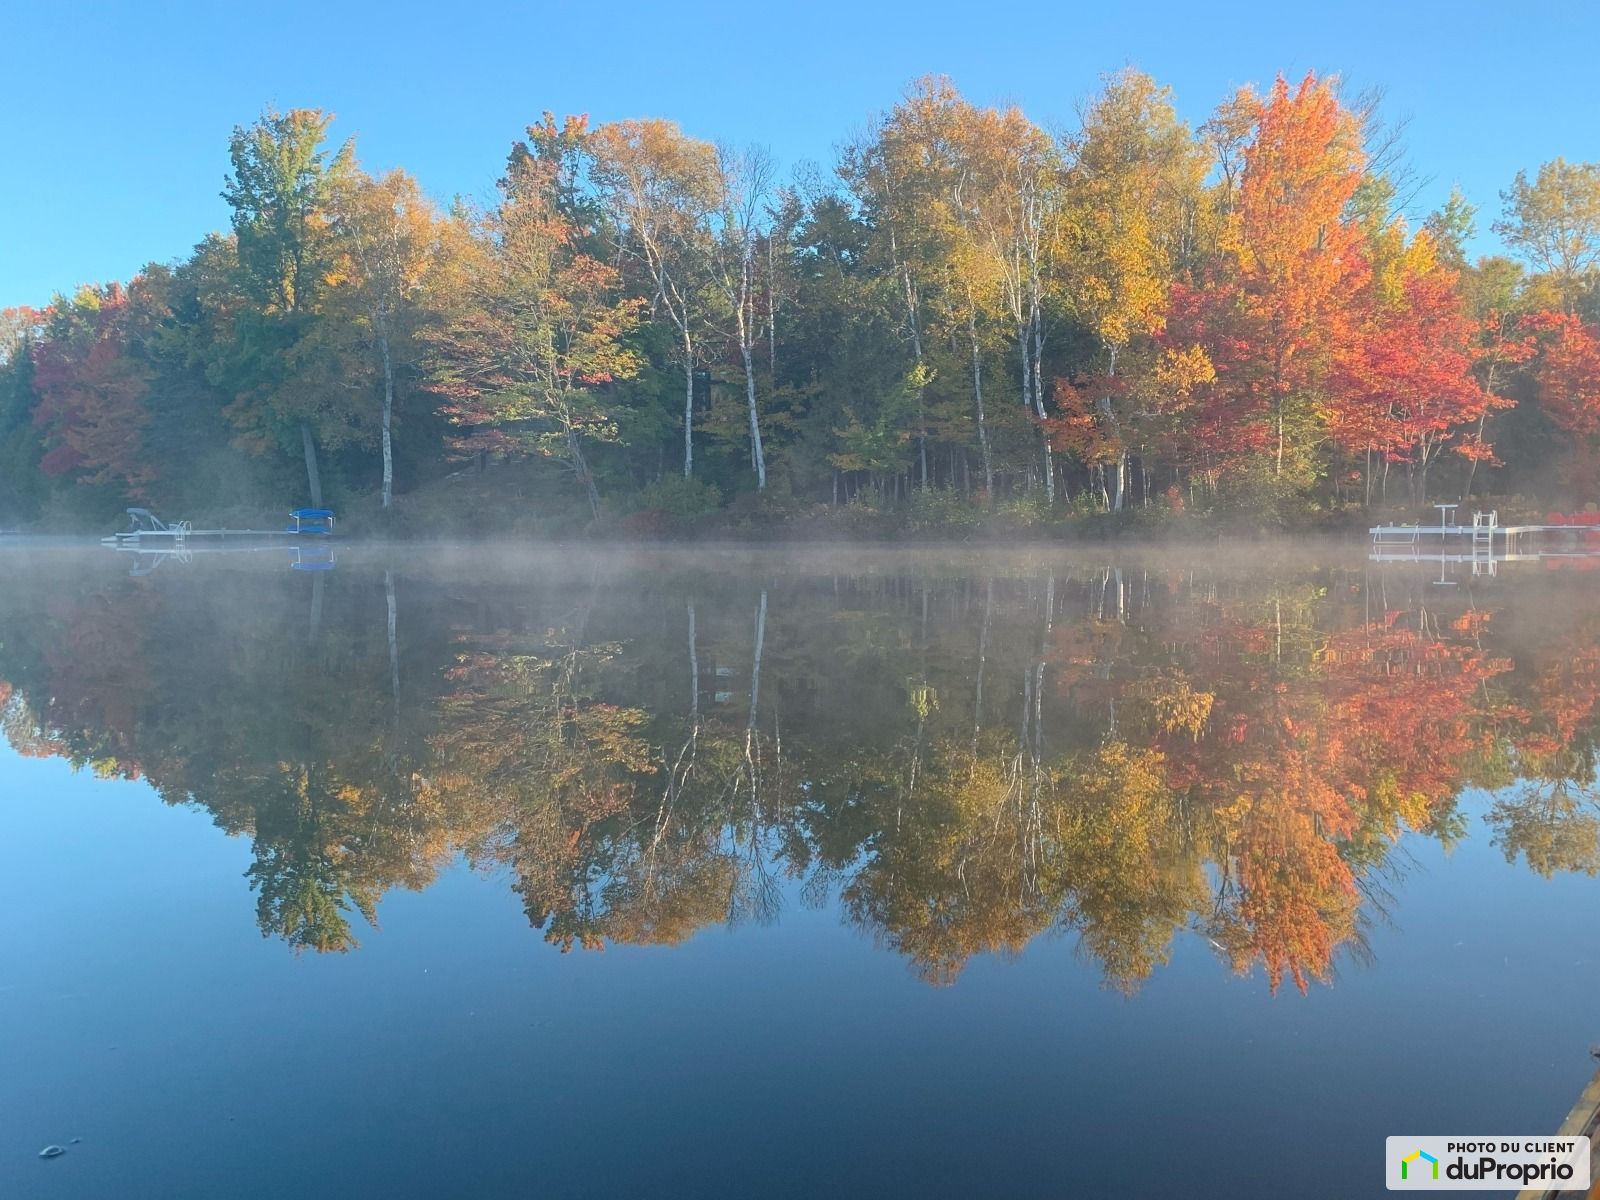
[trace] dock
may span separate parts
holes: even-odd
[[[165,522],[146,508],[127,508],[128,529],[101,539],[104,545],[119,549],[183,549],[196,542],[213,544],[231,541],[256,543],[332,537],[335,517],[331,510],[316,508],[294,509],[289,515],[291,525],[279,530],[226,529],[195,529],[189,521]]]
[[[1596,1073],[1582,1093],[1556,1134],[1563,1137],[1588,1136],[1592,1141],[1600,1139],[1600,1073]],[[1576,1190],[1559,1191],[1543,1187],[1524,1188],[1518,1193],[1517,1200],[1571,1200],[1578,1195]],[[1600,1179],[1591,1171],[1592,1185],[1583,1195],[1590,1200],[1600,1200]]]
[[[1471,564],[1475,574],[1493,574],[1495,563],[1563,559],[1592,559],[1600,557],[1600,514],[1581,514],[1572,518],[1536,523],[1501,525],[1496,511],[1474,512],[1470,524],[1457,523],[1452,516],[1457,505],[1439,504],[1440,519],[1437,524],[1380,525],[1369,528],[1372,562],[1438,562]]]

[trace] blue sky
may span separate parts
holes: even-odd
[[[1077,4],[1068,0],[973,4],[763,3],[540,3],[460,4],[281,0],[271,6],[179,0],[66,0],[9,7],[0,49],[0,306],[39,302],[80,282],[127,277],[146,261],[175,259],[227,217],[219,193],[229,131],[268,104],[330,108],[370,168],[408,167],[435,196],[488,194],[511,140],[543,109],[588,112],[597,121],[644,114],[672,117],[698,137],[769,144],[781,162],[830,161],[834,145],[921,73],[946,72],[975,101],[1017,100],[1041,124],[1067,123],[1103,72],[1131,63],[1173,86],[1182,114],[1197,122],[1238,84],[1312,70],[1341,72],[1354,86],[1385,86],[1391,115],[1409,117],[1408,148],[1418,170],[1433,181],[1418,200],[1423,212],[1459,183],[1480,210],[1479,252],[1496,248],[1488,226],[1515,171],[1553,157],[1600,160],[1593,58],[1600,41],[1600,5],[1559,0],[1520,5],[1422,2]]]

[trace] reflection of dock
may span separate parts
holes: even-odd
[[[129,555],[132,561],[128,575],[137,577],[149,575],[167,561],[190,563],[196,554],[251,554],[265,552],[290,555],[290,569],[298,571],[331,571],[336,567],[335,547],[330,543],[300,544],[290,540],[246,545],[190,545],[183,543],[160,545],[121,544],[115,547],[119,552]]]
[[[1557,1136],[1589,1136],[1592,1141],[1600,1138],[1600,1072],[1596,1072],[1557,1132]],[[1517,1200],[1571,1200],[1575,1192],[1569,1191],[1559,1192],[1543,1188],[1527,1188],[1518,1193]],[[1600,1198],[1600,1180],[1591,1172],[1592,1185],[1586,1194],[1589,1200]]]

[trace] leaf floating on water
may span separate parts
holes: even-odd
[[[58,1157],[67,1153],[66,1147],[52,1144],[47,1146],[39,1152],[39,1157],[43,1159],[49,1159]]]

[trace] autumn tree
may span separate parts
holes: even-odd
[[[499,207],[484,217],[464,260],[460,290],[447,324],[431,333],[433,385],[450,399],[455,421],[490,424],[508,432],[510,438],[562,463],[582,486],[593,516],[600,516],[599,493],[584,448],[586,442],[616,440],[618,427],[606,395],[606,386],[637,371],[638,359],[621,341],[638,322],[642,302],[622,297],[618,270],[582,251],[579,231],[560,208],[560,158],[514,155]]]
[[[28,306],[15,306],[0,309],[0,366],[11,362],[39,330],[43,313]]]
[[[1198,284],[1175,286],[1173,344],[1199,343],[1210,355],[1217,377],[1203,401],[1200,451],[1214,462],[1257,447],[1267,451],[1272,475],[1304,478],[1310,473],[1322,379],[1363,282],[1362,231],[1341,219],[1363,176],[1360,131],[1352,115],[1340,105],[1330,80],[1307,75],[1295,89],[1280,77],[1256,111],[1251,139],[1239,155],[1236,184],[1229,181],[1218,255],[1200,273]],[[1255,107],[1254,97],[1243,93],[1229,110],[1234,117]]]
[[[141,499],[158,474],[143,447],[143,432],[151,419],[146,399],[153,374],[141,343],[155,317],[118,284],[82,288],[72,299],[61,297],[45,312],[41,336],[33,346],[33,387],[38,399],[31,418],[43,437],[44,452],[38,466],[47,476],[70,474],[83,484],[115,484],[130,498]]]
[[[846,150],[838,171],[866,214],[875,260],[892,281],[899,300],[903,331],[912,351],[915,386],[915,426],[918,482],[925,488],[929,481],[926,385],[929,380],[929,304],[942,301],[951,268],[952,196],[960,170],[957,119],[964,102],[949,79],[930,75],[914,82],[893,110]]]
[[[1600,270],[1600,163],[1569,163],[1560,157],[1542,165],[1531,183],[1525,171],[1519,171],[1511,188],[1501,194],[1505,207],[1502,219],[1494,224],[1494,230],[1511,247],[1554,281],[1564,310],[1571,312],[1580,295],[1594,284],[1596,272]]]
[[[1428,215],[1423,224],[1423,230],[1431,240],[1439,264],[1462,274],[1470,265],[1465,248],[1476,232],[1476,210],[1458,187],[1453,187],[1443,206]]]
[[[956,271],[965,293],[979,431],[988,488],[994,488],[989,468],[990,450],[980,386],[981,353],[976,317],[999,308],[1016,346],[1022,408],[1040,428],[1042,471],[1047,504],[1055,501],[1056,479],[1045,422],[1048,416],[1042,367],[1046,336],[1046,304],[1058,282],[1053,271],[1059,246],[1063,197],[1061,159],[1048,137],[1015,106],[999,109],[963,105],[960,111],[960,173],[951,205],[958,225]]]
[[[716,147],[686,136],[674,122],[651,119],[614,122],[595,129],[587,142],[592,182],[606,211],[621,254],[639,269],[648,285],[650,313],[664,313],[676,333],[679,363],[684,375],[684,476],[693,477],[694,375],[703,355],[709,268],[713,255],[712,219],[724,204]]]
[[[1533,368],[1539,406],[1556,426],[1571,439],[1570,448],[1574,487],[1580,500],[1587,500],[1593,492],[1600,469],[1600,333],[1570,313],[1542,312],[1529,315],[1523,322],[1539,349]]]
[[[328,196],[333,230],[329,304],[334,308],[331,322],[343,336],[352,334],[366,346],[376,364],[381,398],[382,507],[391,506],[394,482],[392,431],[396,392],[416,360],[416,333],[426,317],[429,287],[443,288],[447,264],[440,261],[453,251],[455,229],[421,192],[413,178],[398,169],[376,178],[352,167],[335,177]]]
[[[1108,78],[1102,93],[1083,110],[1081,131],[1069,142],[1067,292],[1076,315],[1101,345],[1106,380],[1115,382],[1130,347],[1139,348],[1163,327],[1171,287],[1194,258],[1202,205],[1202,184],[1206,169],[1204,150],[1177,117],[1168,92],[1147,76],[1129,69]],[[1115,455],[1113,510],[1124,508],[1132,425],[1139,417],[1138,405],[1128,406],[1140,389],[1111,382],[1089,389],[1104,436]],[[1138,366],[1153,371],[1158,357],[1145,352]]]
[[[1342,345],[1334,346],[1327,408],[1331,437],[1345,451],[1380,455],[1385,482],[1389,462],[1402,462],[1414,473],[1414,503],[1426,503],[1428,469],[1449,443],[1467,458],[1491,453],[1478,436],[1487,413],[1513,403],[1484,386],[1473,371],[1480,333],[1457,287],[1457,274],[1438,262],[1432,238],[1424,231],[1369,280],[1368,293],[1356,301],[1363,316]],[[1367,500],[1371,500],[1371,474],[1369,470]]]

